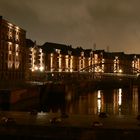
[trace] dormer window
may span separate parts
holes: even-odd
[[[60,53],[60,49],[55,49],[55,50],[59,55]]]
[[[84,56],[84,52],[81,52],[81,56]]]

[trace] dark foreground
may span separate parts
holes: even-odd
[[[64,140],[64,139],[69,140],[89,140],[87,139],[101,140],[105,139],[112,140],[121,140],[119,139],[128,140],[132,140],[139,139],[140,137],[140,121],[136,119],[136,116],[126,117],[128,116],[109,116],[106,118],[100,118],[97,116],[91,115],[85,116],[81,115],[77,115],[61,116],[61,114],[57,113],[58,114],[50,113],[41,113],[31,112],[33,113],[27,112],[0,112],[0,139],[29,140],[33,139],[35,140],[42,139],[40,140],[48,139],[46,140],[51,139],[55,140],[59,139]]]

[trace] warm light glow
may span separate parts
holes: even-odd
[[[132,98],[132,111],[136,114],[138,114],[139,110],[139,94],[138,87],[133,87]]]
[[[39,52],[42,53],[42,49],[40,47]]]
[[[16,31],[15,35],[15,39],[18,40],[19,40],[19,29],[21,29],[17,26],[16,25],[15,31]]]
[[[102,112],[101,111],[101,99],[98,99],[97,102],[98,109],[98,113]]]
[[[13,62],[12,61],[8,61],[8,68],[12,68],[13,64]]]
[[[9,54],[12,54],[12,43],[10,42],[8,42],[8,50]]]
[[[122,104],[122,90],[123,89],[119,88],[118,99],[118,105],[121,106]]]
[[[62,70],[62,58],[60,57],[62,57],[60,53],[58,58],[59,60],[58,59],[59,63],[59,72],[63,71]]]
[[[15,62],[15,69],[18,69],[19,67],[19,62]]]
[[[12,42],[8,42],[9,45],[12,45]]]
[[[123,72],[122,69],[119,69],[119,73],[122,73]]]
[[[31,55],[30,53],[31,57],[31,70],[34,71],[35,69],[34,70],[35,64],[35,52],[36,52],[34,48],[29,49],[31,50]]]
[[[98,54],[94,54],[94,64],[97,64],[98,62]]]
[[[88,59],[88,66],[91,66],[92,64],[92,58],[90,56]],[[92,69],[89,69],[89,73],[91,70]]]
[[[9,26],[8,34],[8,38],[11,39],[12,37],[12,29],[13,31],[12,26]]]
[[[94,54],[94,63],[92,64],[96,64],[95,65],[99,63],[98,54]],[[100,68],[101,70],[100,65],[99,67],[98,65],[94,67],[94,72],[101,72]]]
[[[93,56],[93,52],[91,50],[90,54],[90,58],[94,57]]]
[[[99,100],[101,97],[101,92],[102,91],[98,90],[98,93],[97,96]]]
[[[119,60],[117,56],[116,56],[114,60],[114,73],[120,72],[119,71]]]
[[[69,55],[66,55],[65,58],[65,71],[68,72],[72,72],[73,70],[73,56],[71,56],[71,51],[67,53],[69,53]]]
[[[10,23],[8,23],[8,24],[10,29],[12,26],[14,25]]]
[[[97,95],[97,110],[99,114],[101,111],[101,101],[102,95],[101,97],[101,92],[102,91],[98,90]]]
[[[18,52],[16,52],[16,56],[18,56]]]
[[[39,67],[40,71],[43,71],[44,69],[43,65],[44,67],[43,60],[43,53],[41,48],[40,47],[38,56],[40,56],[39,63],[37,64],[41,67],[40,68]]]
[[[81,52],[81,56],[84,56],[84,52]]]
[[[31,54],[30,53],[31,57],[31,68],[30,68],[32,72],[34,71],[38,71],[38,70],[42,72],[42,70],[43,72],[45,68],[44,67],[43,56],[44,56],[43,52],[41,48],[38,48],[36,45],[32,48],[30,48]]]
[[[85,57],[83,57],[83,63],[82,61],[83,65],[82,68],[85,68]]]
[[[102,61],[101,72],[104,72],[104,66],[105,60],[103,58]]]
[[[73,72],[73,56],[71,56],[70,61],[70,72]]]
[[[84,68],[85,68],[85,61],[84,52],[81,52],[81,57],[79,57],[79,70],[80,70]]]
[[[17,25],[16,27],[15,27],[17,31],[20,29]]]
[[[38,71],[38,67],[37,66],[34,67],[36,71],[37,69]]]
[[[19,59],[19,46],[20,45],[16,44],[15,49],[15,69],[18,69],[19,67],[20,62]]]
[[[134,57],[134,61],[133,59],[132,64],[133,72],[136,73],[140,72],[140,59],[135,56]]]
[[[68,55],[66,55],[65,58],[66,68],[65,66],[65,71],[68,72],[68,61],[69,63]]]
[[[50,56],[50,70],[52,73],[53,69],[53,53],[51,53]]]
[[[45,70],[44,69],[44,67],[42,66],[38,69],[41,71]]]
[[[60,49],[55,49],[55,50],[59,55],[60,53]]]
[[[13,60],[12,47],[12,43],[10,42],[8,42],[8,64],[7,64],[9,69],[11,69],[13,66]]]

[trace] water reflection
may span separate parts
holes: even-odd
[[[134,87],[133,90],[132,94],[133,92],[132,97],[132,108],[133,114],[137,114],[138,112],[138,96],[139,98],[138,93],[138,88]]]
[[[37,110],[39,107],[39,111],[48,112],[57,112],[75,114],[98,114],[101,112],[105,112],[111,115],[135,115],[140,114],[140,106],[139,91],[140,87],[136,86],[129,88],[108,89],[96,90],[92,92],[88,92],[84,91],[82,93],[77,90],[75,89],[77,88],[71,87],[70,89],[66,89],[64,85],[58,84],[54,84],[56,85],[49,84],[46,89],[46,86],[42,88],[40,96],[40,104],[38,108],[37,106]],[[25,111],[29,111],[29,109],[31,105],[29,105],[29,108],[27,105]],[[19,104],[16,108],[17,110],[21,110]],[[65,91],[67,92],[65,94],[64,90]]]
[[[97,108],[99,114],[101,111],[101,92],[102,91],[98,90],[97,97],[97,106],[98,110]]]
[[[132,89],[128,88],[109,89],[99,90],[95,90],[94,92],[90,93],[85,93],[81,95],[79,95],[79,97],[72,100],[72,96],[71,98],[71,102],[67,102],[66,106],[66,110],[68,113],[81,114],[98,114],[101,112],[107,112],[108,114],[115,115],[135,115],[139,113],[138,108],[139,104],[138,95],[138,87],[134,86]],[[70,96],[69,94],[68,96]]]

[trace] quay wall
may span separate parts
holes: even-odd
[[[22,103],[31,101],[33,99],[37,99],[36,101],[39,105],[39,88],[37,86],[33,86],[33,87],[24,88],[14,89],[0,89],[0,110],[7,110],[14,109],[17,105]]]

